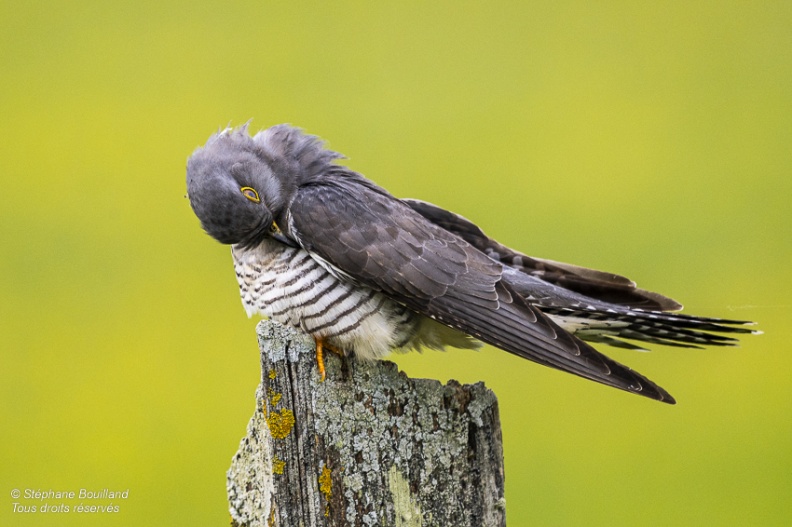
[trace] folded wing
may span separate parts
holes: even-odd
[[[406,204],[370,184],[363,184],[354,177],[339,173],[335,177],[313,182],[300,188],[290,205],[290,234],[309,252],[340,270],[339,275],[380,291],[413,310],[526,359],[608,385],[672,404],[675,400],[664,390],[641,375],[599,353],[589,345],[565,331],[537,308],[529,304],[503,278],[504,266],[456,234],[430,221]]]

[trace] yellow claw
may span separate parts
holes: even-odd
[[[321,380],[321,382],[324,382],[326,375],[325,367],[323,357],[323,340],[318,338],[315,339],[316,345],[316,356],[318,368]]]
[[[321,380],[323,383],[326,377],[326,372],[324,362],[324,350],[326,349],[342,357],[343,353],[339,350],[325,343],[323,339],[315,337],[317,365]]]

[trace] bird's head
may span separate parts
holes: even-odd
[[[289,245],[295,244],[287,230],[288,226],[275,224],[283,219],[289,202],[299,185],[324,176],[341,155],[325,148],[321,140],[289,125],[276,125],[251,137],[247,131],[247,124],[236,128],[227,128],[211,136],[206,145],[197,149],[187,161],[187,187],[189,200],[205,231],[221,243],[253,246],[269,236]]]
[[[221,243],[253,246],[277,231],[274,219],[283,205],[281,184],[273,172],[274,168],[260,148],[248,134],[245,126],[233,129],[228,128],[210,137],[205,146],[198,148],[189,158],[187,166],[187,189],[190,203],[204,230]]]

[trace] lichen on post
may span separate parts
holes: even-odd
[[[505,526],[503,453],[496,396],[481,383],[463,386],[452,380],[446,386],[434,380],[410,379],[390,361],[362,362],[326,354],[327,379],[321,383],[315,361],[315,347],[311,338],[273,322],[264,320],[257,328],[262,359],[262,381],[256,393],[257,408],[228,473],[228,497],[233,524],[241,526],[470,526]]]

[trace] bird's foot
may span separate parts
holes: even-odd
[[[321,338],[315,338],[317,364],[321,380],[323,383],[326,377],[326,372],[324,362],[324,350],[330,351],[342,357],[344,355],[342,351],[334,347],[329,345]]]

